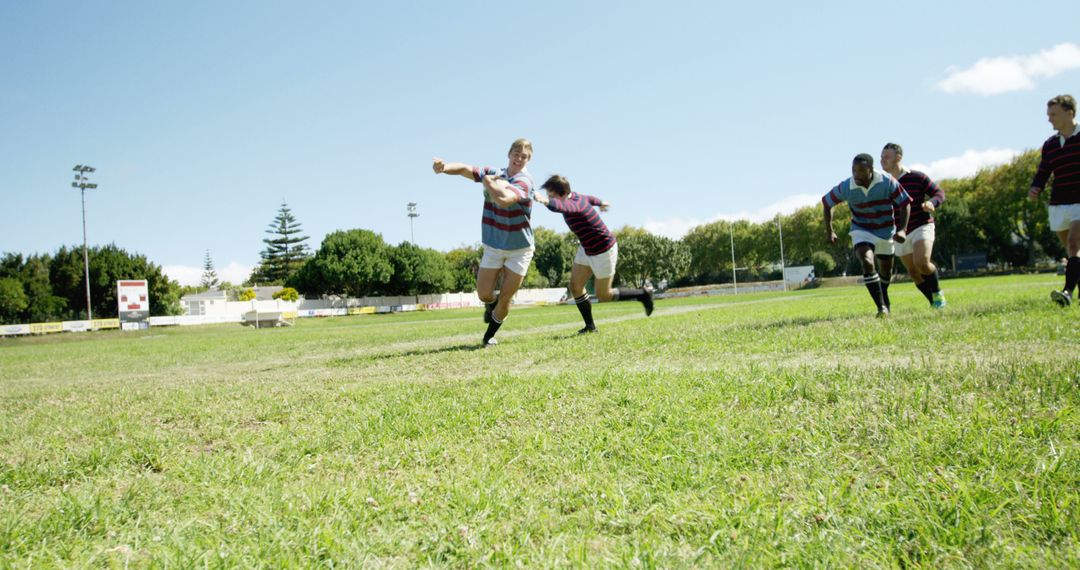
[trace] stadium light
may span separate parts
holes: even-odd
[[[417,202],[409,202],[407,205],[408,216],[410,219],[410,228],[411,240],[414,246],[416,245],[413,225],[413,219],[419,216],[417,212]]]
[[[85,189],[97,189],[97,184],[88,182],[87,174],[95,172],[93,167],[81,165],[76,165],[73,169],[75,173],[75,182],[72,182],[72,187],[79,188],[81,193],[82,201],[82,215],[84,244],[83,248],[84,260],[84,270],[86,286],[86,298],[87,320],[91,322],[90,328],[93,329],[92,320],[92,315],[89,274],[87,240],[85,202]]]

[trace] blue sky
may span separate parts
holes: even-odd
[[[1075,12],[1056,2],[759,3],[551,2],[278,3],[274,2],[22,2],[0,1],[0,193],[5,214],[0,230],[0,252],[47,252],[81,242],[80,202],[70,182],[75,163],[94,165],[99,188],[87,194],[88,238],[145,254],[183,283],[196,279],[208,248],[220,274],[237,282],[258,259],[263,232],[284,199],[302,223],[313,247],[334,229],[368,228],[395,244],[410,238],[406,202],[419,202],[416,242],[442,250],[480,241],[481,190],[464,179],[433,175],[430,157],[503,167],[511,140],[528,136],[536,149],[530,169],[538,182],[555,172],[567,175],[575,189],[613,202],[605,218],[612,228],[629,224],[676,237],[695,224],[732,216],[758,219],[810,203],[847,175],[851,157],[895,140],[905,147],[907,160],[938,177],[964,175],[1040,144],[1050,133],[1044,101],[1060,92],[1079,94],[1080,62]],[[565,231],[561,218],[538,209],[533,224]]]

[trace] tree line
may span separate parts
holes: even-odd
[[[86,319],[86,285],[82,246],[63,247],[51,254],[39,254],[27,255],[7,253],[0,257],[0,323],[6,324]],[[143,255],[129,253],[113,244],[88,248],[91,306],[93,318],[113,318],[118,317],[117,280],[147,280],[150,299],[150,311],[152,315],[180,314],[180,286],[163,273],[161,267],[151,262]]]
[[[380,234],[366,229],[339,230],[326,235],[316,251],[309,250],[296,217],[284,202],[268,228],[260,263],[244,285],[286,285],[311,298],[324,295],[369,296],[377,295],[406,296],[473,290],[482,251],[480,245],[466,245],[444,252],[404,242],[396,245],[387,244]],[[620,252],[615,284],[691,285],[731,282],[733,266],[739,280],[780,279],[781,231],[786,265],[813,265],[819,277],[858,271],[850,246],[843,238],[835,246],[826,243],[819,204],[762,222],[717,221],[695,227],[677,241],[630,226],[615,230]],[[1045,201],[1032,205],[1025,196],[1040,157],[1034,149],[1001,166],[983,170],[971,177],[937,181],[946,193],[946,202],[935,214],[938,235],[933,255],[940,266],[950,268],[953,254],[984,253],[990,262],[1020,267],[1065,255],[1061,244],[1048,226]],[[5,254],[0,261],[0,319],[3,323],[77,319],[86,316],[81,247],[63,247],[52,255]],[[117,316],[115,280],[146,279],[150,285],[152,315],[179,313],[179,296],[192,288],[181,288],[144,257],[110,245],[90,249],[91,294],[94,316]],[[536,251],[523,287],[564,287],[568,283],[571,264],[578,245],[573,234],[534,227]],[[850,209],[836,209],[833,224],[841,237],[850,229]],[[218,282],[208,251],[205,263],[204,285],[229,287]]]

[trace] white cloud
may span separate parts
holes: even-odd
[[[200,284],[204,270],[201,266],[167,265],[163,267],[163,271],[169,278],[178,282],[182,285],[193,286]],[[215,268],[219,280],[237,284],[241,283],[249,277],[253,267],[233,261],[223,268]]]
[[[1019,154],[1019,151],[1008,149],[996,149],[995,148],[980,151],[967,149],[962,155],[934,161],[927,165],[919,163],[908,165],[913,170],[918,170],[923,172],[934,179],[942,179],[966,177],[976,174],[980,169],[1007,163]]]
[[[821,195],[798,194],[785,198],[780,201],[752,211],[747,210],[731,213],[719,212],[710,217],[704,219],[694,218],[670,218],[662,220],[647,219],[643,227],[651,233],[675,239],[683,238],[693,227],[722,220],[734,221],[739,220],[748,220],[754,222],[760,222],[774,218],[778,214],[789,214],[803,207],[820,203]]]
[[[983,95],[993,95],[1013,91],[1035,89],[1036,79],[1052,77],[1072,69],[1080,69],[1080,46],[1068,41],[1033,55],[985,58],[981,59],[969,68],[961,69],[954,66],[946,70],[948,76],[937,84],[937,88],[947,93],[969,92]]]

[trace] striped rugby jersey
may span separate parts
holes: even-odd
[[[931,179],[925,173],[905,169],[898,181],[912,200],[911,212],[906,230],[909,234],[919,227],[934,222],[932,215],[922,209],[922,204],[926,201],[930,201],[937,209],[946,200],[943,190]]]
[[[569,228],[577,237],[586,254],[591,256],[603,253],[611,249],[616,242],[614,237],[604,223],[594,207],[602,205],[602,200],[592,196],[572,192],[570,196],[565,198],[551,198],[547,207],[550,211],[562,214]]]
[[[1043,145],[1041,151],[1041,160],[1031,186],[1044,189],[1053,174],[1053,181],[1049,205],[1080,204],[1080,126],[1076,126],[1071,136],[1067,139],[1059,134],[1052,135]]]
[[[822,198],[822,203],[831,208],[843,202],[848,202],[852,215],[852,230],[860,230],[868,232],[882,239],[890,239],[896,230],[893,214],[893,208],[900,208],[911,202],[911,198],[897,180],[885,172],[875,170],[869,188],[860,187],[851,177],[841,182]]]
[[[511,187],[518,194],[518,202],[504,208],[495,203],[484,191],[484,207],[482,219],[482,243],[489,247],[506,250],[534,248],[533,232],[530,224],[531,212],[531,203],[530,194],[534,184],[531,175],[524,169],[512,177],[507,177],[507,168],[497,169],[490,167],[473,167],[473,175],[475,182],[481,182],[484,176],[493,175],[508,181]]]

